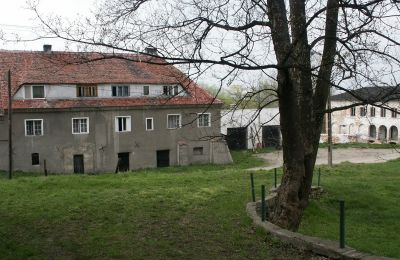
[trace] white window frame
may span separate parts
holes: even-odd
[[[182,119],[181,114],[167,114],[167,129],[178,129],[182,127]],[[178,127],[170,128],[168,123],[169,121],[169,117],[172,116],[178,116],[179,118],[179,122]]]
[[[88,130],[90,129],[89,126],[90,126],[89,121],[89,117],[76,117],[71,119],[72,134],[76,135],[85,134],[89,134],[90,131]],[[80,132],[76,132],[75,134],[74,129],[74,128],[73,124],[74,120],[83,120],[81,119],[86,119],[87,125],[87,132],[81,132],[81,128],[80,130],[79,128]]]
[[[154,121],[153,117],[147,117],[149,118],[145,118],[145,127],[146,131],[153,131],[154,129]],[[148,129],[147,126],[147,120],[148,120],[151,119],[151,129]],[[168,125],[168,122],[167,123]]]
[[[38,85],[32,85],[30,86],[31,92],[31,99],[45,99],[46,97],[46,89],[45,85],[41,85],[37,84]],[[34,98],[33,95],[33,87],[36,86],[41,86],[43,87],[43,91],[44,95],[43,98]],[[24,94],[25,96],[25,93]]]
[[[113,97],[129,97],[131,96],[130,91],[130,85],[112,85],[111,88],[111,96]],[[118,95],[118,89],[120,88],[122,89],[126,87],[127,89],[127,94],[126,96],[124,95]],[[116,90],[115,92],[116,94],[117,95],[113,96],[113,88],[117,89]],[[123,91],[120,93],[123,94]]]
[[[198,127],[200,128],[207,127],[211,127],[211,113],[198,113],[197,124]],[[208,125],[206,126],[200,126],[200,116],[202,115],[208,115]]]
[[[43,119],[26,119],[24,120],[25,136],[43,136],[44,134],[44,132]],[[36,135],[35,133],[32,135],[28,135],[27,132],[27,121],[41,121],[41,133],[40,135]]]
[[[114,122],[115,122],[114,126],[115,128],[115,132],[119,133],[130,132],[131,132],[131,125],[132,123],[131,116],[115,116],[115,118]],[[119,128],[119,118],[125,118],[126,120],[126,130],[124,130],[120,131]]]

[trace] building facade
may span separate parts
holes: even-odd
[[[103,54],[54,52],[48,50],[44,52],[24,52],[0,51],[1,62],[0,71],[3,75],[10,69],[12,86],[13,144],[14,169],[25,171],[44,171],[44,161],[49,172],[108,172],[176,165],[185,165],[197,163],[228,163],[232,160],[226,145],[220,134],[220,111],[222,103],[212,97],[180,71],[159,58],[150,58],[145,55],[107,55]],[[0,145],[0,169],[7,170],[8,162],[7,108],[7,82],[1,82],[0,91],[1,96]]]
[[[221,131],[225,136],[230,149],[251,149],[265,147],[280,147],[282,143],[280,128],[279,108],[264,108],[260,110],[256,109],[232,109],[222,110],[221,115]]]
[[[397,111],[400,111],[400,100],[396,89],[388,88],[378,88],[372,87],[370,88],[363,88],[356,91],[356,95],[358,94],[360,99],[367,101],[370,105],[364,105],[352,106],[360,101],[348,93],[344,93],[332,96],[331,104],[332,108],[345,107],[349,108],[337,111],[332,113],[332,137],[334,143],[359,142],[382,143],[399,143],[398,130],[400,126],[400,116]],[[327,122],[325,120],[324,131],[321,137],[321,141],[327,141]]]

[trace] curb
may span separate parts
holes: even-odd
[[[260,218],[257,214],[256,209],[257,202],[249,202],[246,206],[247,213],[252,219],[254,224],[261,227],[269,233],[274,237],[279,239],[292,245],[299,249],[312,252],[316,254],[336,259],[357,260],[355,259],[368,260],[394,260],[394,258],[390,258],[381,256],[376,256],[360,252],[350,247],[340,248],[339,243],[334,241],[321,239],[320,238],[303,235],[302,234],[283,229],[276,225],[268,221],[262,222]]]

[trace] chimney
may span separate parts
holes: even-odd
[[[150,47],[146,47],[145,49],[145,53],[151,55],[157,56],[158,53],[157,48],[149,46]]]
[[[52,45],[45,44],[44,46],[43,44],[43,52],[47,53],[51,53],[52,51]]]

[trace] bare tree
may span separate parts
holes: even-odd
[[[283,143],[284,173],[270,220],[280,226],[294,230],[298,228],[309,197],[323,118],[325,113],[328,95],[331,88],[350,92],[364,86],[397,86],[396,78],[400,67],[399,46],[399,6],[395,0],[180,0],[106,0],[94,16],[83,21],[68,24],[58,17],[45,17],[36,5],[31,6],[44,26],[46,34],[40,37],[57,37],[85,45],[88,50],[141,53],[145,46],[157,47],[158,53],[153,56],[159,56],[170,64],[185,66],[192,75],[199,75],[212,68],[218,69],[221,85],[228,85],[238,78],[250,78],[257,74],[276,82]],[[378,100],[368,100],[360,98],[358,104],[373,104]]]

